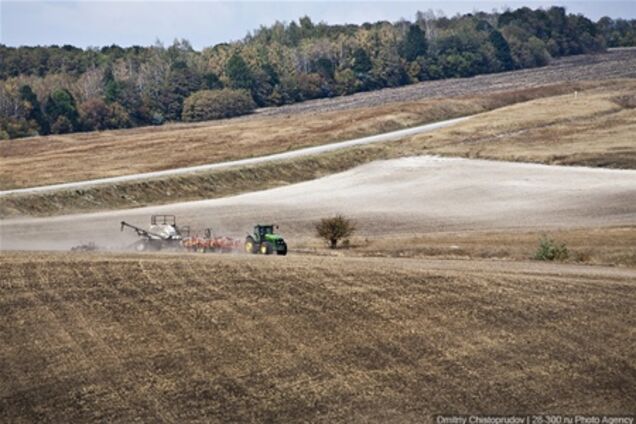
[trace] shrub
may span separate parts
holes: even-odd
[[[353,234],[356,229],[355,224],[352,220],[346,218],[341,215],[337,215],[331,218],[324,218],[315,225],[316,233],[319,237],[325,240],[329,243],[329,247],[333,249],[337,247],[337,244],[341,239],[349,237]]]
[[[239,89],[222,89],[220,90],[204,90],[198,91],[188,97],[184,103],[182,115],[183,120],[188,121],[200,121],[214,119],[227,118],[246,114],[252,112],[256,106],[251,96],[248,91]]]
[[[547,237],[548,236],[543,236],[539,241],[539,246],[535,254],[535,259],[540,260],[549,261],[560,260],[558,261],[566,260],[569,255],[568,249],[564,243],[558,244],[553,240]]]

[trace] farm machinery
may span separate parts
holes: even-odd
[[[149,230],[147,230],[121,220],[121,232],[126,228],[134,230],[141,239],[136,242],[131,246],[138,251],[181,250],[196,252],[217,252],[226,253],[240,250],[242,244],[239,240],[224,236],[216,236],[210,228],[206,228],[202,235],[198,233],[192,234],[189,226],[177,226],[175,215],[151,215]],[[243,246],[247,253],[268,255],[274,253],[281,255],[287,255],[287,245],[282,236],[275,234],[274,229],[279,227],[272,225],[256,225],[252,234],[247,235]]]
[[[239,240],[224,236],[215,236],[210,228],[204,230],[203,235],[195,234],[191,235],[190,226],[177,226],[175,215],[151,215],[150,224],[148,231],[139,227],[128,223],[124,221],[121,222],[121,232],[126,228],[132,228],[141,239],[131,245],[136,251],[181,250],[183,249],[195,252],[228,252],[240,250],[241,244]]]
[[[167,249],[172,250],[180,248],[183,238],[183,234],[189,235],[189,227],[178,228],[176,224],[176,217],[173,215],[152,215],[148,231],[139,227],[121,220],[121,232],[127,227],[133,229],[141,239],[132,245],[135,250],[140,251],[145,251],[150,250],[154,251]]]
[[[226,236],[215,236],[210,228],[206,228],[202,237],[197,234],[184,238],[181,245],[187,250],[195,252],[217,252],[226,253],[239,250],[240,248],[240,241]]]
[[[248,234],[245,241],[244,248],[247,253],[257,254],[257,253],[269,255],[275,252],[279,255],[287,255],[287,245],[282,236],[274,233],[274,225],[256,225],[254,228],[253,234]]]

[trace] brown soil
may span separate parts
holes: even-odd
[[[0,421],[7,422],[203,422],[432,422],[436,413],[495,414],[541,413],[576,414],[624,414],[633,412],[636,355],[633,346],[635,272],[596,267],[519,263],[299,257],[65,254],[1,254],[0,267]]]

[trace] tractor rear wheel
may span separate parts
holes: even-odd
[[[245,241],[244,248],[246,253],[254,254],[258,252],[258,247],[253,237],[249,236],[248,236]]]
[[[272,245],[268,242],[263,242],[260,247],[260,253],[263,254],[268,255],[272,253],[273,249]]]

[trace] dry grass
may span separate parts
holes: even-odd
[[[625,80],[601,88],[582,91],[577,93],[540,99],[527,103],[519,104],[480,115],[478,119],[473,119],[458,126],[416,136],[396,149],[411,149],[414,153],[419,152],[476,158],[572,165],[597,166],[636,169],[636,110],[625,103],[616,103],[615,98],[636,96],[636,80]]]
[[[532,89],[493,93],[484,96],[462,97],[405,102],[341,112],[330,112],[276,116],[255,116],[230,120],[215,121],[198,124],[174,124],[156,128],[148,127],[129,130],[83,133],[61,136],[38,137],[0,142],[0,188],[8,189],[139,173],[253,157],[366,136],[481,112],[522,101],[575,91],[584,84],[561,84]]]
[[[424,154],[434,154],[559,164],[636,168],[636,147],[633,136],[636,131],[636,109],[622,108],[613,101],[616,95],[633,92],[636,88],[635,80],[607,81],[575,94],[558,95],[564,87],[555,87],[507,93],[497,93],[479,100],[449,100],[454,106],[450,109],[435,109],[434,113],[450,117],[462,108],[491,108],[497,105],[512,104],[474,117],[467,121],[449,128],[399,141],[350,149],[304,158],[240,168],[95,187],[79,190],[68,190],[32,195],[19,195],[4,197],[0,203],[0,216],[44,215],[105,209],[113,209],[225,196],[298,182],[341,171],[374,160]],[[422,110],[432,107],[431,101],[421,103]]]
[[[565,243],[570,253],[567,262],[574,263],[636,267],[636,227],[624,227],[585,228],[547,231],[488,231],[440,232],[420,234],[416,236],[386,236],[374,238],[355,237],[351,239],[350,247],[346,249],[328,250],[321,241],[314,239],[301,239],[295,243],[295,248],[301,252],[324,255],[348,256],[417,258],[529,260],[533,258],[542,236],[546,235],[560,243]]]
[[[286,258],[155,255],[3,254],[0,263],[0,358],[0,422],[91,422],[95,421],[144,422],[250,422],[428,422],[435,413],[495,413],[624,414],[632,410],[636,380],[633,343],[634,275],[632,271],[538,264],[506,264],[375,259]]]
[[[0,198],[0,217],[5,218],[25,215],[42,216],[106,209],[121,209],[156,204],[166,204],[175,202],[208,198],[218,198],[245,192],[249,192],[309,180],[334,173],[344,171],[354,166],[369,162],[383,157],[384,153],[379,149],[366,148],[331,153],[283,162],[273,162],[256,166],[243,167],[224,170],[111,185],[101,185],[85,189],[56,191],[32,195],[11,195]]]

